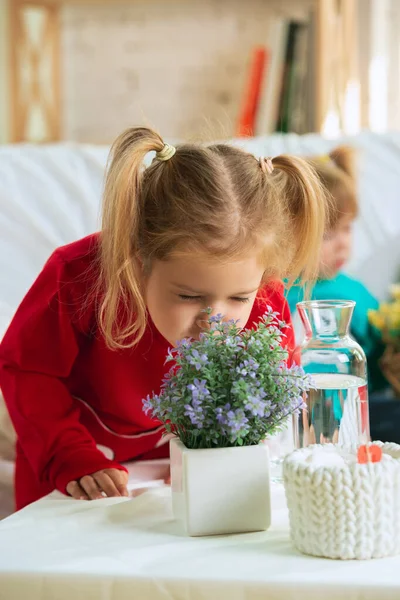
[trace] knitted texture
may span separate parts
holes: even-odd
[[[336,559],[368,559],[400,554],[400,446],[395,444],[374,442],[382,448],[383,454],[382,461],[378,463],[357,464],[357,462],[340,465],[313,464],[306,460],[314,448],[320,450],[323,446],[312,446],[298,450],[286,457],[283,467],[284,484],[289,512],[291,538],[296,548],[305,554]],[[386,455],[390,456],[395,460],[390,460]]]

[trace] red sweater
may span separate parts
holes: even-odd
[[[133,349],[114,351],[107,348],[97,325],[95,301],[90,293],[98,276],[97,263],[98,235],[93,235],[55,251],[22,302],[0,346],[0,385],[17,434],[16,483],[16,501],[18,509],[55,489],[65,492],[68,482],[105,468],[121,468],[120,462],[136,458],[151,458],[168,455],[168,446],[162,443],[162,428],[159,422],[145,415],[142,409],[142,399],[150,393],[159,391],[162,378],[166,371],[165,360],[169,344],[150,322],[140,343]],[[283,285],[266,289],[262,299],[256,301],[249,319],[249,327],[265,312],[267,303],[289,324],[290,313],[283,296]],[[290,333],[286,343],[293,349],[293,337]],[[106,457],[99,445],[109,449]]]

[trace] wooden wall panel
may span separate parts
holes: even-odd
[[[14,0],[10,5],[10,38],[11,42],[10,57],[11,123],[12,121],[11,137],[14,142],[26,141],[43,142],[57,140],[61,138],[61,99],[60,76],[59,8],[45,2],[28,2],[21,0]]]

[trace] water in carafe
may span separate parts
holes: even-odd
[[[294,422],[295,446],[302,447],[317,443],[335,443],[352,448],[369,441],[369,427],[367,370],[365,354],[360,346],[348,333],[355,303],[350,301],[312,301],[299,303],[298,308],[306,333],[306,338],[301,347],[301,363],[306,372],[310,374],[313,380],[315,389],[310,390],[306,401],[307,407]]]

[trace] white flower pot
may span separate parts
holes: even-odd
[[[285,488],[289,513],[291,538],[296,548],[306,554],[336,559],[368,559],[400,554],[400,445],[375,442],[383,451],[382,462],[359,464],[354,456],[353,462],[340,461],[340,452],[336,446],[329,444],[322,446],[317,445],[297,450],[285,458],[283,471]]]
[[[176,438],[170,441],[172,498],[174,517],[182,522],[187,533],[191,536],[199,536],[250,532],[266,530],[270,525],[271,515],[268,447],[263,445],[227,448],[190,450]]]

